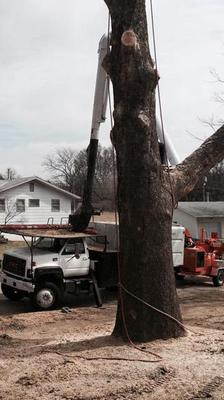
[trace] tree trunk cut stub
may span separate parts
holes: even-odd
[[[132,30],[128,30],[123,33],[121,37],[121,43],[125,46],[130,47],[134,47],[136,49],[138,48],[139,50],[139,46],[138,42],[137,37],[135,34]]]

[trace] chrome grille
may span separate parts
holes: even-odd
[[[26,260],[20,259],[13,256],[8,255],[4,255],[3,262],[3,271],[16,275],[21,276],[25,276],[25,270]]]

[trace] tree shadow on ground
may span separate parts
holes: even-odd
[[[111,335],[103,335],[105,336],[100,336],[93,338],[81,340],[73,342],[60,343],[55,345],[46,345],[45,348],[48,352],[60,352],[66,355],[72,352],[79,353],[79,352],[95,350],[105,348],[126,346],[128,344],[122,340]]]
[[[95,350],[105,349],[104,351],[109,348],[114,349],[120,347],[127,346],[127,343],[118,338],[116,338],[110,335],[100,336],[93,338],[71,342],[62,343],[50,344],[50,339],[30,339],[14,338],[9,335],[3,334],[5,335],[0,335],[0,358],[5,358],[9,359],[12,357],[18,356],[22,358],[29,358],[37,355],[46,354],[56,354],[64,356],[68,355],[72,353],[79,353],[84,352],[86,355],[86,352],[91,353],[92,350],[95,355]],[[100,351],[98,355],[100,358]]]

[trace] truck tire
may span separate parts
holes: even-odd
[[[59,305],[62,300],[62,291],[55,283],[51,282],[43,282],[39,285],[38,285],[32,297],[32,302],[34,307],[38,310],[50,310],[55,308]]]
[[[185,275],[177,273],[175,273],[175,279],[178,281],[183,281],[185,277]]]
[[[213,283],[215,287],[218,287],[223,285],[224,281],[224,272],[223,270],[219,270],[221,271],[218,271],[217,276],[214,276],[213,279]]]
[[[13,301],[17,301],[21,300],[24,296],[24,293],[21,291],[9,286],[5,284],[1,284],[1,289],[4,296]]]

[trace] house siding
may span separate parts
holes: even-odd
[[[199,234],[197,220],[196,218],[190,215],[179,209],[175,209],[174,211],[173,220],[174,221],[183,226],[189,230],[192,236],[192,237],[197,238],[199,237]]]
[[[203,227],[207,233],[208,237],[210,237],[211,232],[217,232],[219,236],[223,239],[224,239],[224,216],[223,218],[219,217],[211,217],[209,218],[198,218],[198,223],[199,229],[200,231]]]
[[[210,237],[212,231],[213,232],[217,232],[219,236],[223,239],[224,239],[224,216],[216,217],[217,216],[211,217],[198,217],[192,216],[180,209],[175,209],[174,212],[173,220],[186,227],[194,238],[198,238],[200,237],[200,233],[202,228],[207,232],[207,236]]]
[[[60,223],[62,218],[68,218],[68,216],[71,212],[71,198],[56,190],[45,185],[35,181],[34,184],[34,191],[30,192],[30,187],[29,182],[16,187],[1,193],[0,195],[0,199],[4,199],[11,204],[15,204],[17,199],[25,199],[25,212],[15,216],[8,222],[12,224],[16,223],[33,224],[38,224],[47,223],[48,218],[52,217],[54,223]],[[60,199],[60,211],[56,212],[51,212],[51,199]],[[29,207],[29,199],[40,199],[40,207]],[[0,223],[3,224],[5,220],[6,212],[0,212]],[[62,221],[66,223],[66,220]]]

